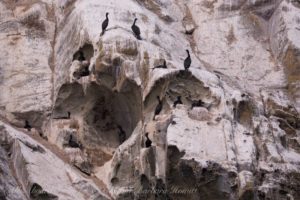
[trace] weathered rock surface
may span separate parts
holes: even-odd
[[[51,151],[28,136],[2,122],[0,122],[2,128],[1,133],[1,137],[6,139],[2,140],[0,145],[9,145],[10,147],[7,153],[11,154],[12,163],[17,177],[21,184],[21,190],[24,190],[27,196],[31,199],[100,199],[108,199],[108,197],[90,180],[84,177],[58,157],[54,155]],[[20,193],[18,187],[16,187],[16,194]],[[7,160],[5,160],[7,165],[8,164]],[[10,190],[6,191],[10,193]]]
[[[91,1],[63,0],[12,1],[4,0],[0,2],[0,46],[3,51],[0,55],[0,110],[1,118],[0,159],[6,164],[11,160],[12,165],[0,165],[0,175],[7,182],[0,181],[0,194],[7,199],[72,199],[265,199],[300,199],[300,74],[300,39],[300,6],[299,1],[260,1],[229,1],[123,0]],[[137,24],[141,30],[141,40],[137,40],[131,30],[134,18],[138,18]],[[184,70],[183,62],[186,57],[186,49],[190,50],[192,62],[190,70]],[[109,24],[105,33],[101,35],[101,24],[109,11]],[[26,119],[33,128],[31,132],[15,129],[23,126]],[[153,119],[155,109],[158,104],[157,95],[162,102],[162,111]],[[118,125],[126,133],[126,141],[120,144]],[[166,59],[167,69],[153,69],[158,65],[162,64]],[[199,107],[192,107],[192,103],[201,99],[204,103]],[[153,143],[146,149],[146,132]],[[179,95],[183,104],[172,105]],[[80,78],[80,73],[87,68],[88,74]],[[79,61],[80,50],[84,54],[85,60]]]
[[[7,1],[0,1],[0,11],[1,15],[0,20],[0,36],[1,40],[0,47],[2,50],[0,57],[0,63],[1,67],[0,72],[1,81],[0,88],[1,92],[0,97],[0,104],[2,116],[4,116],[17,126],[23,126],[23,119],[27,118],[31,124],[40,129],[50,112],[52,103],[51,99],[52,93],[52,72],[53,68],[52,61],[52,43],[54,39],[55,26],[54,21],[54,11],[51,4],[40,1],[33,3],[30,1],[19,2]],[[16,83],[14,80],[18,80]]]
[[[1,199],[14,200],[21,200],[26,199],[25,195],[23,194],[21,189],[18,187],[18,183],[17,182],[12,174],[13,172],[10,171],[9,165],[9,161],[7,155],[5,151],[1,146],[0,149],[0,173],[1,171],[0,176],[0,197]]]

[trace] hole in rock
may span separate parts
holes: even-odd
[[[57,97],[53,114],[55,116],[64,115],[69,111],[71,114],[71,121],[75,119],[78,123],[77,136],[87,152],[89,161],[96,166],[100,166],[110,159],[115,149],[120,145],[119,138],[119,130],[116,125],[120,125],[126,134],[126,139],[128,139],[132,133],[141,117],[141,101],[140,88],[132,82],[128,81],[120,92],[114,92],[106,87],[92,83],[88,85],[85,92],[80,84],[76,83],[62,85]]]
[[[118,178],[115,177],[111,179],[111,182],[113,185],[119,182]]]
[[[79,53],[80,51],[84,53],[83,54],[86,60],[89,61],[91,61],[89,60],[93,57],[94,51],[94,49],[92,45],[91,44],[87,44],[87,43],[77,51],[75,53],[73,56],[73,60],[72,58],[73,62],[74,60],[78,60],[80,53]]]
[[[30,199],[35,200],[43,199],[48,200],[55,200],[59,198],[57,196],[47,192],[48,191],[44,191],[42,187],[39,184],[35,183],[34,183],[31,188],[30,191]]]
[[[234,116],[235,120],[236,120],[241,124],[247,127],[250,127],[252,122],[253,110],[252,106],[251,106],[250,102],[246,101],[240,101],[237,107],[234,111]]]
[[[173,105],[176,100],[178,96],[181,96],[182,103],[187,106],[191,108],[192,103],[201,99],[201,100],[205,102],[204,108],[210,109],[218,106],[220,101],[217,97],[213,96],[209,88],[204,86],[204,84],[189,72],[184,71],[180,71],[167,77],[164,77],[156,81],[155,85],[152,87],[151,91],[147,96],[144,105],[146,112],[153,114],[156,104],[157,106],[157,101],[156,97],[159,96],[163,101],[163,109],[161,113],[167,113],[171,109],[173,109]]]
[[[12,120],[11,118],[11,123],[16,126],[20,128],[24,128],[25,122],[26,119],[29,123],[31,127],[36,129],[40,132],[42,132],[42,127],[43,123],[46,119],[46,117],[48,113],[46,113],[39,111],[30,111],[26,112],[12,112],[14,118]]]

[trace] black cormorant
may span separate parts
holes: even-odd
[[[157,97],[158,101],[158,105],[156,106],[154,115],[153,120],[155,120],[155,116],[159,114],[161,112],[162,108],[162,102],[159,97],[158,95]]]
[[[87,76],[89,76],[90,72],[89,73],[89,68],[90,67],[86,66],[83,71],[80,72],[80,77]]]
[[[192,107],[190,108],[197,107],[203,107],[204,105],[204,103],[201,99],[197,101],[192,103]]]
[[[68,113],[67,119],[70,119],[70,116],[71,114],[68,110],[67,115]]]
[[[79,51],[79,55],[78,60],[81,62],[85,60],[86,60],[82,51]]]
[[[32,127],[30,126],[28,121],[26,120],[25,119],[25,124],[24,128],[28,130],[28,131],[32,131],[31,130]]]
[[[166,69],[167,68],[166,61],[165,59],[163,65],[161,65],[154,67],[154,69],[158,68],[162,68]]]
[[[126,133],[125,132],[120,125],[116,126],[119,128],[119,141],[121,145],[126,139]]]
[[[147,139],[145,142],[145,144],[146,148],[147,148],[151,147],[152,141],[149,139],[148,134],[147,132],[145,135]]]
[[[74,141],[72,139],[72,135],[70,135],[69,142],[69,146],[73,148],[80,148],[80,145]]]
[[[140,30],[138,26],[135,25],[135,24],[137,20],[137,18],[135,18],[133,25],[132,24],[131,28],[135,35],[138,40],[141,40],[140,34]]]
[[[186,51],[188,55],[188,56],[184,61],[184,66],[185,70],[189,70],[187,69],[189,68],[191,64],[191,60],[189,52],[189,50],[186,50]]]
[[[108,15],[110,13],[106,13],[106,19],[103,21],[102,26],[102,31],[101,35],[103,35],[106,30],[107,27],[109,22]]]
[[[177,100],[174,102],[173,107],[176,107],[177,104],[183,104],[181,100],[181,96],[177,96]]]

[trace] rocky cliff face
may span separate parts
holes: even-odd
[[[91,0],[87,1],[77,0],[0,0],[0,166],[0,199],[16,200],[33,199],[180,199],[273,199],[300,200],[300,38],[300,2],[287,0],[226,1],[210,0],[189,1],[167,0],[109,0],[105,1]],[[140,27],[142,40],[137,40],[131,30],[134,18],[139,18],[136,24]],[[186,56],[186,49],[190,50],[192,62],[190,70],[184,70],[183,62]],[[101,35],[101,25],[107,11],[109,15],[109,24],[105,33]],[[154,117],[154,111],[158,103],[157,95],[162,102],[162,111]],[[118,125],[126,134],[126,140],[120,145]],[[146,132],[152,142],[152,147],[145,147]],[[168,69],[153,69],[162,64],[165,59]],[[193,103],[201,99],[204,103],[199,107],[192,107]],[[90,73],[86,76],[79,77],[85,66]],[[29,122],[32,130],[23,129],[25,120]],[[174,107],[177,96],[181,96],[182,103]],[[84,54],[85,60],[79,61],[80,52]]]

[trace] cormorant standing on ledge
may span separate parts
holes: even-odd
[[[80,72],[80,77],[87,76],[89,76],[90,73],[88,68],[90,67],[86,66],[83,71]]]
[[[137,18],[135,18],[133,25],[132,24],[131,28],[135,35],[138,40],[141,40],[140,34],[140,30],[138,26],[135,25],[135,24],[137,20]]]
[[[28,131],[32,131],[31,130],[32,127],[30,126],[28,121],[26,120],[25,119],[25,124],[24,128],[28,130]]]
[[[85,60],[86,60],[82,51],[80,49],[79,54],[78,60],[81,62]]]
[[[165,59],[163,65],[161,65],[154,67],[154,69],[158,68],[162,68],[166,69],[167,68],[166,64],[166,60]]]
[[[192,105],[191,109],[193,109],[193,107],[203,107],[204,106],[204,102],[200,99],[197,101],[192,103]]]
[[[184,66],[185,70],[189,70],[187,69],[189,68],[191,64],[191,60],[189,52],[189,50],[186,50],[186,51],[188,55],[188,56],[184,61]]]
[[[126,133],[125,132],[120,125],[116,126],[119,128],[119,141],[121,145],[126,139]]]
[[[67,116],[63,117],[60,118],[62,119],[70,119],[71,112],[70,114],[69,110],[67,113]],[[59,118],[58,117],[58,119],[59,119]]]
[[[148,131],[145,135],[147,139],[145,142],[145,144],[146,148],[152,147],[151,146],[152,142],[149,138],[148,135]]]
[[[177,96],[177,100],[174,102],[173,107],[175,108],[177,104],[183,104],[181,100],[181,96]]]
[[[155,120],[155,116],[159,114],[161,112],[162,108],[162,102],[159,97],[160,96],[157,96],[158,104],[155,109],[155,111],[154,115],[153,120]]]
[[[101,35],[103,35],[106,30],[107,27],[109,22],[108,15],[109,14],[107,11],[106,15],[106,19],[103,21],[102,26],[102,31]]]

